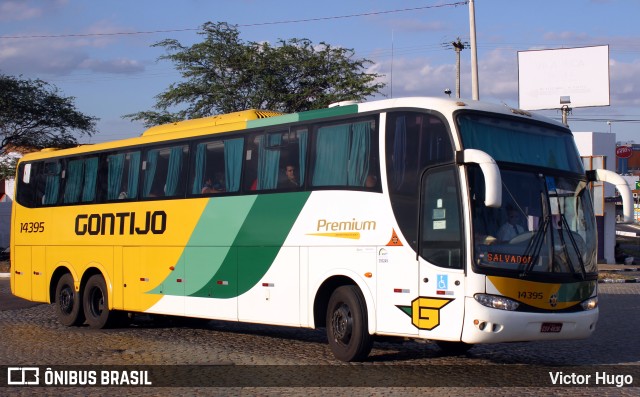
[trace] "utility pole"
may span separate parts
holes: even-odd
[[[479,91],[478,72],[477,49],[476,37],[475,14],[475,9],[474,0],[469,0],[469,16],[470,24],[471,56],[472,84],[472,100],[479,100]]]
[[[469,43],[461,41],[458,37],[456,41],[443,43],[442,42],[442,46],[449,49],[453,48],[456,53],[456,97],[459,98],[461,97],[460,83],[461,79],[461,51],[466,48],[469,48]]]
[[[465,43],[464,45],[458,37],[457,41],[451,43],[456,52],[456,97],[459,98],[461,97],[460,86],[460,68],[461,70],[460,62],[461,52],[465,47]]]

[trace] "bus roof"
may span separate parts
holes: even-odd
[[[147,136],[189,130],[195,130],[215,126],[246,122],[250,120],[254,120],[272,117],[282,115],[283,113],[265,110],[258,110],[253,109],[248,110],[213,116],[203,118],[188,120],[161,125],[152,127],[143,132],[142,136]]]
[[[435,109],[448,117],[454,112],[463,109],[476,110],[520,117],[543,122],[566,128],[563,124],[552,119],[518,109],[471,100],[433,97],[404,97],[357,103],[350,102],[327,108],[287,114],[266,110],[248,110],[166,124],[152,127],[143,132],[139,137],[88,145],[81,145],[75,148],[58,150],[47,149],[37,152],[26,154],[22,160],[68,155],[84,152],[103,150],[149,143],[159,142],[170,139],[179,139],[186,136],[197,136],[255,128],[275,126],[282,124],[306,121],[352,114],[371,112],[391,108]]]

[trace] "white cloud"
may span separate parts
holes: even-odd
[[[0,4],[0,21],[22,21],[34,19],[44,16],[53,9],[57,9],[67,4],[69,0],[3,0]]]
[[[622,62],[612,59],[610,62],[610,96],[612,105],[635,106],[640,106],[640,60],[636,60],[628,63]]]
[[[0,21],[21,21],[40,17],[43,13],[43,9],[32,5],[28,2],[24,1],[5,1],[0,4]]]
[[[31,38],[0,40],[0,64],[2,73],[16,75],[39,75],[43,74],[56,75],[67,75],[79,69],[89,69],[96,72],[127,74],[138,73],[144,70],[144,65],[140,61],[123,57],[113,59],[97,60],[93,54],[95,49],[100,49],[99,56],[104,57],[103,50],[115,45],[122,46],[129,46],[132,42],[118,35],[109,35],[109,33],[127,31],[122,28],[111,24],[107,21],[98,21],[84,31],[89,34],[101,33],[106,35],[94,36],[84,36]],[[31,31],[33,32],[22,32],[19,36],[46,36],[51,34]]]
[[[120,59],[108,60],[106,61],[94,59],[87,59],[77,66],[82,69],[88,69],[94,72],[124,74],[130,74],[142,72],[145,68],[139,61],[121,58]]]

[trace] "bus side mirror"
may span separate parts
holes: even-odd
[[[616,173],[612,171],[604,169],[593,170],[587,171],[587,178],[589,182],[598,181],[606,182],[614,185],[622,198],[623,206],[624,223],[633,223],[633,211],[634,213],[633,202],[634,204],[632,193],[626,180]]]
[[[484,176],[485,188],[485,204],[487,207],[500,208],[502,204],[502,189],[501,174],[496,162],[490,155],[483,151],[475,149],[466,149],[463,151],[456,151],[456,164],[467,164],[474,163],[479,165]]]

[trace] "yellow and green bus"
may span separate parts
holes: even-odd
[[[471,101],[416,97],[357,103],[341,103],[331,108],[291,114],[251,110],[153,127],[137,138],[27,154],[18,162],[11,239],[11,288],[14,295],[37,302],[53,303],[58,320],[69,327],[84,324],[97,328],[121,325],[130,313],[145,313],[312,328],[325,327],[332,352],[341,361],[365,360],[377,335],[434,340],[444,349],[462,351],[478,343],[586,338],[595,330],[598,314],[597,301],[596,228],[589,183],[599,179],[619,184],[614,172],[584,170],[570,131],[561,124],[523,111]],[[627,205],[631,193],[618,184]]]

